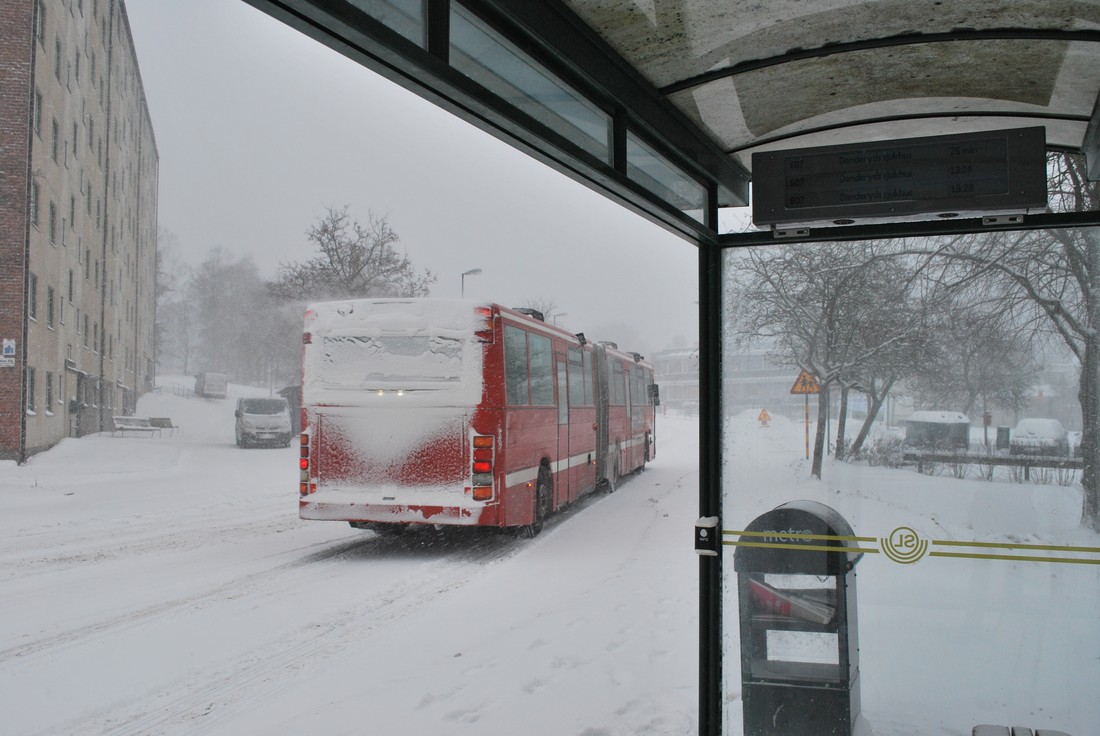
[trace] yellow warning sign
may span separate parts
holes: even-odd
[[[763,426],[767,426],[771,418],[769,414],[766,409],[762,409],[758,416],[758,420]]]
[[[803,369],[795,381],[790,391],[791,394],[816,394],[820,393],[820,386],[816,378]]]

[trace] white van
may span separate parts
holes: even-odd
[[[208,398],[223,399],[227,397],[227,386],[228,382],[226,374],[218,373],[204,372],[196,375],[196,379],[194,392],[197,396]]]
[[[235,436],[237,446],[242,447],[257,445],[268,445],[289,446],[293,436],[289,405],[285,398],[278,397],[271,398],[240,398],[237,403]]]

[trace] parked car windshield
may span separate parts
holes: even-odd
[[[285,400],[279,399],[251,399],[242,403],[242,409],[245,413],[252,414],[278,414],[287,411],[287,404]]]

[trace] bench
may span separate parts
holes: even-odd
[[[163,430],[169,430],[172,435],[179,427],[173,424],[172,420],[168,417],[151,417],[148,419],[150,426]]]
[[[126,432],[141,434],[151,435],[155,433],[159,436],[162,431],[161,427],[154,426],[149,418],[136,417],[130,416],[115,416],[111,418],[113,422],[112,436],[125,436]]]

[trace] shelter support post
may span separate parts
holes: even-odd
[[[721,529],[722,481],[721,476],[722,398],[721,394],[722,376],[722,249],[700,244],[699,251],[699,300],[700,458],[699,516],[718,516]],[[701,556],[699,560],[699,592],[700,596],[699,629],[699,736],[720,736],[722,727],[723,690],[722,681],[722,556],[720,547],[717,556]]]

